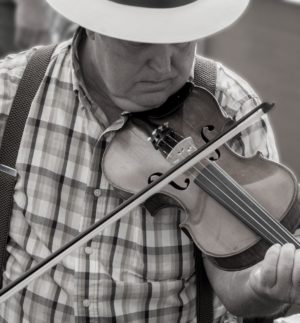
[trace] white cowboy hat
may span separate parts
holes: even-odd
[[[51,6],[68,19],[86,28],[95,32],[116,38],[133,41],[151,43],[173,43],[191,41],[205,37],[223,29],[233,23],[245,10],[250,0],[47,0]]]

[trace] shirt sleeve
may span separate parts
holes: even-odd
[[[31,51],[28,51],[17,54],[10,55],[1,60],[0,61],[0,143],[1,143],[8,116],[10,112],[12,103],[16,93],[18,85],[21,79],[29,58],[31,54]]]
[[[245,80],[223,65],[217,62],[216,97],[220,105],[224,112],[235,120],[237,120],[257,106],[262,102],[253,89]],[[260,152],[265,157],[274,161],[279,161],[279,157],[273,130],[268,117],[264,115],[259,122],[256,123],[249,127],[228,143],[230,148],[237,153],[243,156],[248,157],[252,156]]]

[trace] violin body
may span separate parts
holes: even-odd
[[[193,240],[197,247],[219,266],[227,270],[238,270],[254,264],[261,260],[270,244],[263,239],[220,203],[203,188],[201,176],[208,166],[215,169],[215,165],[225,171],[229,183],[233,179],[265,209],[271,214],[273,219],[279,222],[291,232],[295,230],[299,223],[299,205],[297,180],[291,171],[284,166],[266,159],[260,154],[249,158],[242,157],[233,152],[228,146],[224,145],[210,157],[214,160],[206,159],[188,172],[181,175],[173,182],[166,186],[161,193],[153,196],[143,205],[154,215],[159,208],[177,206],[184,211],[185,216],[180,226],[184,229]],[[154,149],[152,143],[148,140],[149,135],[134,117],[129,118],[123,129],[117,132],[111,143],[106,150],[102,165],[104,174],[123,198],[127,197],[140,191],[158,176],[164,173],[172,167],[172,163],[159,151]],[[174,112],[158,118],[149,116],[152,122],[159,124],[166,124],[185,138],[191,138],[192,142],[197,148],[202,146],[229,125],[233,121],[224,115],[215,99],[209,92],[202,88],[194,87],[182,106]],[[175,149],[171,149],[166,155],[173,155],[173,163],[176,154],[180,155],[184,149],[180,146]]]

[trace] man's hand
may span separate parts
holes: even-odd
[[[300,304],[300,250],[296,250],[293,244],[287,244],[282,246],[275,244],[267,252],[263,261],[252,270],[249,277],[249,283],[250,287],[257,296],[262,299],[267,299],[277,301],[284,303],[296,304]]]
[[[283,246],[273,245],[267,252],[264,260],[252,267],[237,271],[224,271],[212,264],[208,259],[204,258],[205,267],[212,286],[224,305],[230,312],[238,316],[245,317],[266,317],[276,315],[285,309],[287,304],[300,304],[300,250],[296,250],[292,244],[287,244]]]

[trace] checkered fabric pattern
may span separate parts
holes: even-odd
[[[14,280],[28,269],[63,245],[120,204],[121,200],[103,174],[101,168],[101,161],[105,150],[115,132],[122,127],[125,121],[123,117],[112,125],[108,125],[107,119],[100,106],[96,106],[85,89],[76,55],[80,33],[73,40],[60,44],[55,51],[43,81],[33,102],[25,128],[17,161],[18,179],[14,196],[14,203],[7,249],[9,256],[4,276],[4,286]],[[0,321],[4,323],[29,323],[138,322],[196,322],[195,300],[196,296],[193,249],[193,244],[179,228],[182,213],[176,208],[163,209],[154,218],[143,208],[137,208],[129,214],[106,229],[80,249],[68,256],[58,265],[0,306]],[[259,103],[259,99],[247,83],[222,65],[218,64],[216,97],[224,111],[234,117],[240,117]],[[0,62],[0,134],[1,138],[13,98],[32,50],[10,56]],[[235,151],[245,156],[253,155],[259,150],[270,159],[278,160],[272,129],[265,117],[260,123],[250,128],[230,144]],[[216,303],[215,319],[223,313],[223,308]]]

